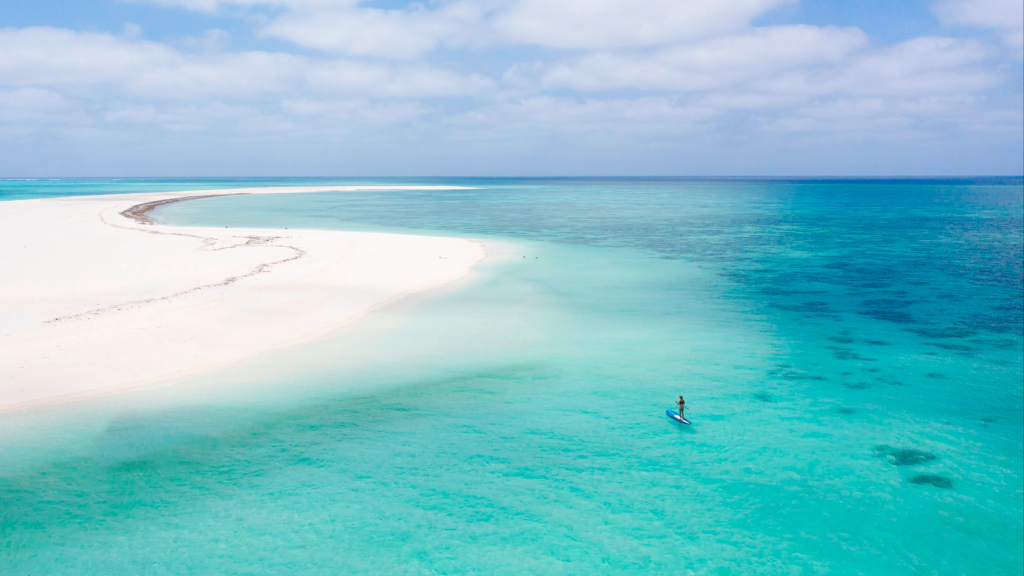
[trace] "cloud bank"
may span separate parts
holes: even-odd
[[[876,41],[860,28],[801,24],[755,25],[756,20],[791,0],[461,0],[383,8],[354,0],[153,0],[153,10],[185,10],[247,21],[255,42],[274,42],[275,50],[231,49],[232,37],[219,29],[197,30],[193,37],[157,43],[131,23],[119,34],[41,26],[0,29],[0,130],[8,149],[0,168],[10,176],[55,169],[37,157],[64,142],[63,161],[78,170],[118,170],[117,155],[145,170],[177,170],[189,165],[205,173],[530,173],[748,174],[753,173],[1020,173],[1022,106],[1020,86],[1021,3],[998,0],[945,0],[935,5],[936,20],[958,34],[915,37],[888,44]],[[94,151],[107,146],[110,158]]]

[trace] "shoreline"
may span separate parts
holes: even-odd
[[[265,351],[316,339],[390,303],[414,293],[466,277],[486,255],[481,243],[465,239],[385,233],[308,230],[172,227],[154,222],[149,216],[158,206],[181,201],[222,195],[337,191],[460,188],[431,186],[336,186],[318,187],[257,188],[65,197],[0,202],[0,239],[17,254],[0,271],[0,413],[112,394],[222,367]]]
[[[139,204],[121,212],[122,216],[129,218],[143,225],[157,225],[157,223],[148,216],[157,208],[174,203],[205,198],[224,196],[237,195],[237,193],[220,195],[216,194],[209,194],[168,199],[149,202]]]

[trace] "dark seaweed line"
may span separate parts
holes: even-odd
[[[164,296],[126,302],[71,315],[53,318],[44,322],[44,324],[57,323],[70,320],[91,318],[104,313],[119,311],[157,302],[169,300],[203,290],[230,285],[240,280],[264,273],[275,266],[300,259],[308,254],[303,250],[295,246],[270,244],[281,237],[267,236],[247,236],[245,244],[216,248],[209,248],[217,242],[216,238],[184,233],[141,229],[123,226],[108,222],[100,215],[101,219],[105,224],[117,228],[158,235],[179,236],[200,239],[203,243],[201,250],[216,251],[238,248],[269,245],[280,248],[288,248],[294,252],[293,256],[276,261],[260,264],[245,274],[229,277],[219,282],[199,286]],[[219,196],[220,195],[204,195],[170,199],[139,204],[121,212],[121,215],[144,225],[154,225],[156,224],[148,215],[157,207],[181,201]]]

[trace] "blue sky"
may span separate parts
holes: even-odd
[[[0,4],[0,176],[574,175],[1018,175],[1024,172],[1023,9],[1020,0],[868,0],[843,2],[815,0],[443,0],[410,3],[398,0],[11,0]]]

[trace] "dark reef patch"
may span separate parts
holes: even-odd
[[[910,449],[896,448],[886,445],[877,445],[874,449],[877,456],[885,459],[895,466],[909,466],[922,464],[936,460],[936,455],[917,449]]]
[[[831,308],[827,302],[815,301],[810,302],[805,302],[797,304],[790,304],[774,303],[768,304],[773,308],[779,309],[785,311],[806,314],[821,317],[835,317],[835,311]]]
[[[764,392],[759,392],[754,394],[754,398],[763,402],[772,403],[776,402],[775,398],[771,394]]]
[[[828,346],[827,348],[833,350],[833,354],[837,359],[842,360],[876,361],[877,359],[862,356],[851,349],[835,346]]]
[[[927,338],[968,338],[974,336],[977,332],[971,329],[958,327],[952,327],[943,329],[914,329],[910,331]]]
[[[947,350],[959,352],[973,352],[975,349],[969,346],[958,344],[935,342],[925,342],[926,345],[935,347]]]
[[[857,382],[855,383],[843,383],[843,386],[850,389],[854,389],[859,390],[866,389],[870,386],[865,382]]]
[[[821,376],[804,374],[792,372],[786,372],[780,376],[786,380],[794,381],[803,380],[823,381],[827,379]]]
[[[834,336],[832,337],[828,337],[827,340],[838,343],[845,344],[853,343],[855,340],[852,338],[844,336]]]
[[[780,368],[768,371],[767,375],[781,378],[790,381],[808,380],[821,381],[827,380],[826,378],[821,376],[804,373],[793,369],[789,369],[788,365],[776,365],[781,367]]]
[[[777,288],[767,287],[761,289],[761,293],[768,295],[790,297],[800,295],[814,295],[827,294],[827,291],[823,290],[792,290]]]
[[[997,348],[1017,348],[1020,344],[1018,341],[1010,339],[992,339],[976,342],[982,346],[989,346]]]
[[[879,340],[864,340],[865,343],[878,346],[887,346],[892,345],[888,342]]]
[[[905,308],[913,303],[913,302],[905,300],[889,299],[882,298],[884,299],[875,299],[865,300],[861,302],[861,305],[867,308],[876,309],[884,309],[888,310]]]
[[[953,483],[951,479],[942,476],[930,474],[919,474],[908,478],[908,482],[919,485],[929,484],[937,488],[950,489],[953,487]]]
[[[871,317],[880,320],[901,324],[913,324],[917,323],[916,319],[908,313],[899,310],[877,309],[870,309],[858,312],[858,314]]]
[[[925,374],[925,377],[935,379],[940,379],[945,380],[950,379],[945,375],[940,373],[930,372]]]
[[[855,409],[847,407],[839,407],[834,409],[835,413],[847,415],[851,415],[856,413]]]

